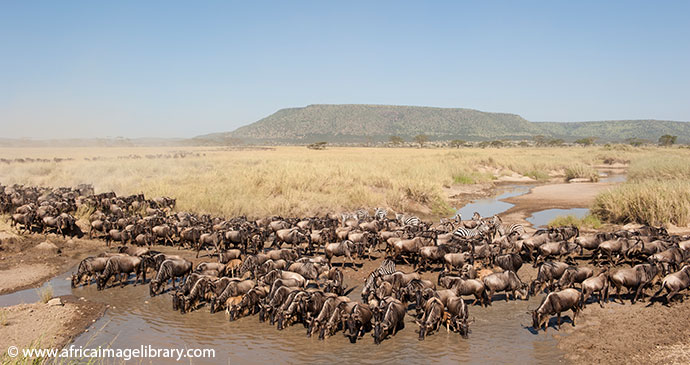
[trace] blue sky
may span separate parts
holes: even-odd
[[[182,137],[235,129],[284,108],[322,103],[363,103],[463,107],[489,111],[517,113],[531,121],[566,121],[651,118],[690,121],[690,1],[656,1],[541,1],[414,2],[392,1],[282,1],[278,2],[184,1],[0,1],[0,137],[64,138],[68,137],[143,136]]]

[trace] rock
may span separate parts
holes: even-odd
[[[53,243],[49,241],[44,241],[35,247],[37,250],[48,251],[55,253],[59,251],[58,247]]]
[[[60,298],[52,298],[54,299],[50,299],[47,303],[48,306],[61,306],[65,305],[61,302]]]
[[[570,183],[585,183],[590,182],[592,181],[588,178],[574,178],[567,181]]]

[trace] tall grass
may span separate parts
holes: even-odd
[[[598,173],[593,167],[582,164],[573,164],[565,169],[565,176],[566,180],[569,180],[577,178],[583,178],[587,179],[592,182],[598,181],[599,179]]]
[[[562,174],[571,166],[591,166],[601,163],[600,155],[615,153],[597,146],[585,148],[415,149],[399,148],[329,148],[318,152],[304,147],[281,147],[257,150],[231,150],[220,148],[187,148],[183,150],[195,153],[184,158],[146,158],[147,155],[173,155],[181,148],[104,148],[42,149],[0,148],[0,155],[6,158],[30,157],[35,158],[74,158],[70,161],[0,164],[0,182],[6,184],[16,183],[49,186],[72,186],[82,183],[92,183],[97,192],[112,191],[122,195],[144,193],[149,197],[164,196],[177,197],[178,209],[228,216],[244,215],[255,217],[277,214],[286,216],[320,214],[325,212],[382,206],[398,211],[421,211],[441,215],[450,213],[445,187],[491,181],[498,176],[516,173],[547,181],[551,175]],[[668,149],[634,149],[624,152],[631,159],[649,155],[660,156],[671,153]],[[136,154],[143,158],[119,158]]]
[[[690,160],[687,155],[680,154],[676,155],[653,156],[642,158],[634,162],[630,167],[628,173],[628,180],[633,181],[640,181],[648,179],[662,181],[681,179],[687,180],[690,179]]]
[[[672,149],[673,153],[662,155],[654,155],[644,156],[632,162],[629,169],[627,182],[598,196],[591,211],[604,220],[616,223],[628,223],[633,222],[656,225],[670,223],[680,226],[690,225],[690,158],[685,149]]]
[[[661,225],[667,223],[671,223],[678,226],[685,226],[690,224],[690,182],[681,180],[662,181],[652,180],[645,180],[626,183],[598,195],[592,208],[592,212],[605,221],[616,223],[629,223],[634,222],[653,225]]]

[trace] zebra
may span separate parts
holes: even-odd
[[[481,216],[478,212],[475,211],[472,216],[472,220],[477,221],[477,220],[481,220],[482,217]]]
[[[494,215],[492,221],[493,227],[494,225],[496,231],[500,236],[509,235],[516,233],[521,236],[525,233],[524,225],[520,224],[503,224],[501,219],[498,215]]]
[[[358,218],[354,215],[350,213],[341,213],[340,215],[341,219],[341,223],[344,227],[346,221],[347,221],[350,219],[356,219]]]
[[[365,209],[359,209],[355,211],[354,215],[358,220],[360,222],[368,220],[369,216],[370,218],[369,211]]]
[[[469,229],[464,227],[460,227],[453,232],[453,236],[459,239],[470,239],[479,237],[485,235],[490,229],[488,225],[482,222],[477,228]]]
[[[388,211],[387,210],[387,209],[379,207],[380,208],[376,208],[374,215],[374,218],[379,221],[382,221],[386,219]]]
[[[371,272],[365,281],[361,294],[363,301],[367,301],[370,294],[376,287],[376,279],[386,275],[392,274],[396,272],[395,263],[392,259],[387,257],[384,260],[378,268]]]
[[[403,214],[400,213],[396,214],[396,218],[402,226],[416,226],[420,225],[421,221],[418,217],[414,216],[407,216]]]

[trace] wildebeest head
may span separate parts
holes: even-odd
[[[463,338],[468,338],[470,333],[469,326],[470,320],[469,322],[467,318],[462,318],[459,316],[455,316],[452,320],[452,324],[454,328],[458,331]]]
[[[107,279],[105,275],[99,275],[97,279],[97,290],[103,290],[106,284],[106,281]]]
[[[150,282],[150,295],[151,297],[155,296],[160,288],[160,282],[154,279],[153,278]]]
[[[80,274],[73,274],[71,277],[71,287],[74,288],[76,287],[80,284],[82,279],[82,275]]]

